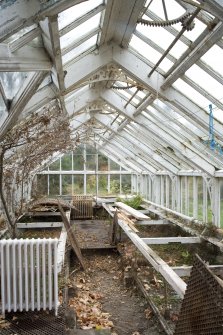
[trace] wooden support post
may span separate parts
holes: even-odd
[[[58,202],[58,207],[60,211],[64,225],[68,234],[68,237],[72,247],[80,263],[84,270],[85,270],[85,266],[81,251],[76,238],[73,231],[72,227],[71,227],[69,222],[61,205],[59,201]]]
[[[117,243],[117,236],[118,222],[118,218],[117,209],[114,214],[112,224],[110,238],[110,244],[112,245],[116,245]]]

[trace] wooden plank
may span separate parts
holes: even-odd
[[[142,241],[146,243],[147,245],[154,244],[160,244],[177,243],[187,244],[194,243],[200,243],[201,241],[202,240],[198,237],[160,237],[156,238],[142,238]]]
[[[157,220],[153,220],[147,221],[141,220],[135,223],[138,225],[149,225],[147,226],[152,225],[150,226],[159,225],[168,225],[171,223],[164,219],[159,219]]]
[[[66,215],[58,199],[58,207],[60,211],[65,228],[68,234],[68,237],[72,247],[80,263],[84,270],[85,270],[85,266],[81,251],[81,250],[79,246],[76,238],[73,231],[72,227],[71,227]]]
[[[117,244],[117,237],[118,221],[118,216],[117,209],[114,214],[111,230],[111,234],[109,240],[110,240],[110,244],[113,245]]]
[[[121,212],[121,214],[119,211],[118,216],[122,221],[123,219],[125,223],[129,225],[129,226],[134,232],[138,233],[139,231],[135,226],[133,221],[128,218],[125,214]]]
[[[127,235],[139,250],[155,269],[157,271],[162,274],[162,275],[171,286],[178,294],[181,298],[183,298],[185,293],[186,288],[186,284],[169,266],[166,262],[157,255],[155,251],[154,251],[147,245],[142,240],[126,223],[121,220],[118,220],[118,222],[121,227],[125,232]]]
[[[24,217],[25,216],[30,216],[34,217],[38,216],[36,217],[41,216],[41,217],[44,216],[48,217],[55,216],[59,216],[60,218],[61,214],[60,212],[54,212],[50,211],[46,212],[42,211],[32,211],[34,212],[29,212],[25,213]]]
[[[45,228],[54,228],[61,227],[63,226],[63,222],[31,222],[26,223],[20,222],[18,223],[17,224],[17,228],[21,229],[30,228],[28,229]]]
[[[138,211],[127,205],[121,202],[115,202],[115,206],[116,206],[125,210],[126,211],[138,220],[150,220],[150,218],[144,214],[139,212],[140,211]]]

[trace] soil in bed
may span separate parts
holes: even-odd
[[[70,278],[69,284],[75,288],[73,297],[70,298],[69,305],[76,310],[78,321],[78,327],[83,329],[94,328],[98,329],[105,328],[112,328],[112,335],[152,335],[165,334],[160,327],[155,317],[152,313],[146,301],[136,289],[133,285],[127,289],[123,280],[122,262],[118,252],[104,251],[84,251],[84,257],[87,268],[85,272],[77,269],[76,263],[74,273]]]
[[[29,239],[33,238],[37,239],[38,238],[57,238],[59,239],[61,232],[61,228],[44,228],[46,229],[40,228],[34,228],[30,229],[22,229],[19,231],[18,238],[22,238],[24,239],[29,238]]]

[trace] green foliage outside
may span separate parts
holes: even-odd
[[[142,196],[138,194],[139,195],[134,196],[130,199],[127,199],[117,198],[117,201],[122,202],[131,207],[135,209],[139,209],[141,205],[143,200]]]

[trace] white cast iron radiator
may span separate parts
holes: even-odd
[[[5,239],[0,241],[0,268],[1,272],[0,279],[0,311],[4,316],[6,311],[21,311],[55,309],[55,313],[57,314],[58,302],[58,281],[57,258],[57,251],[58,239]]]

